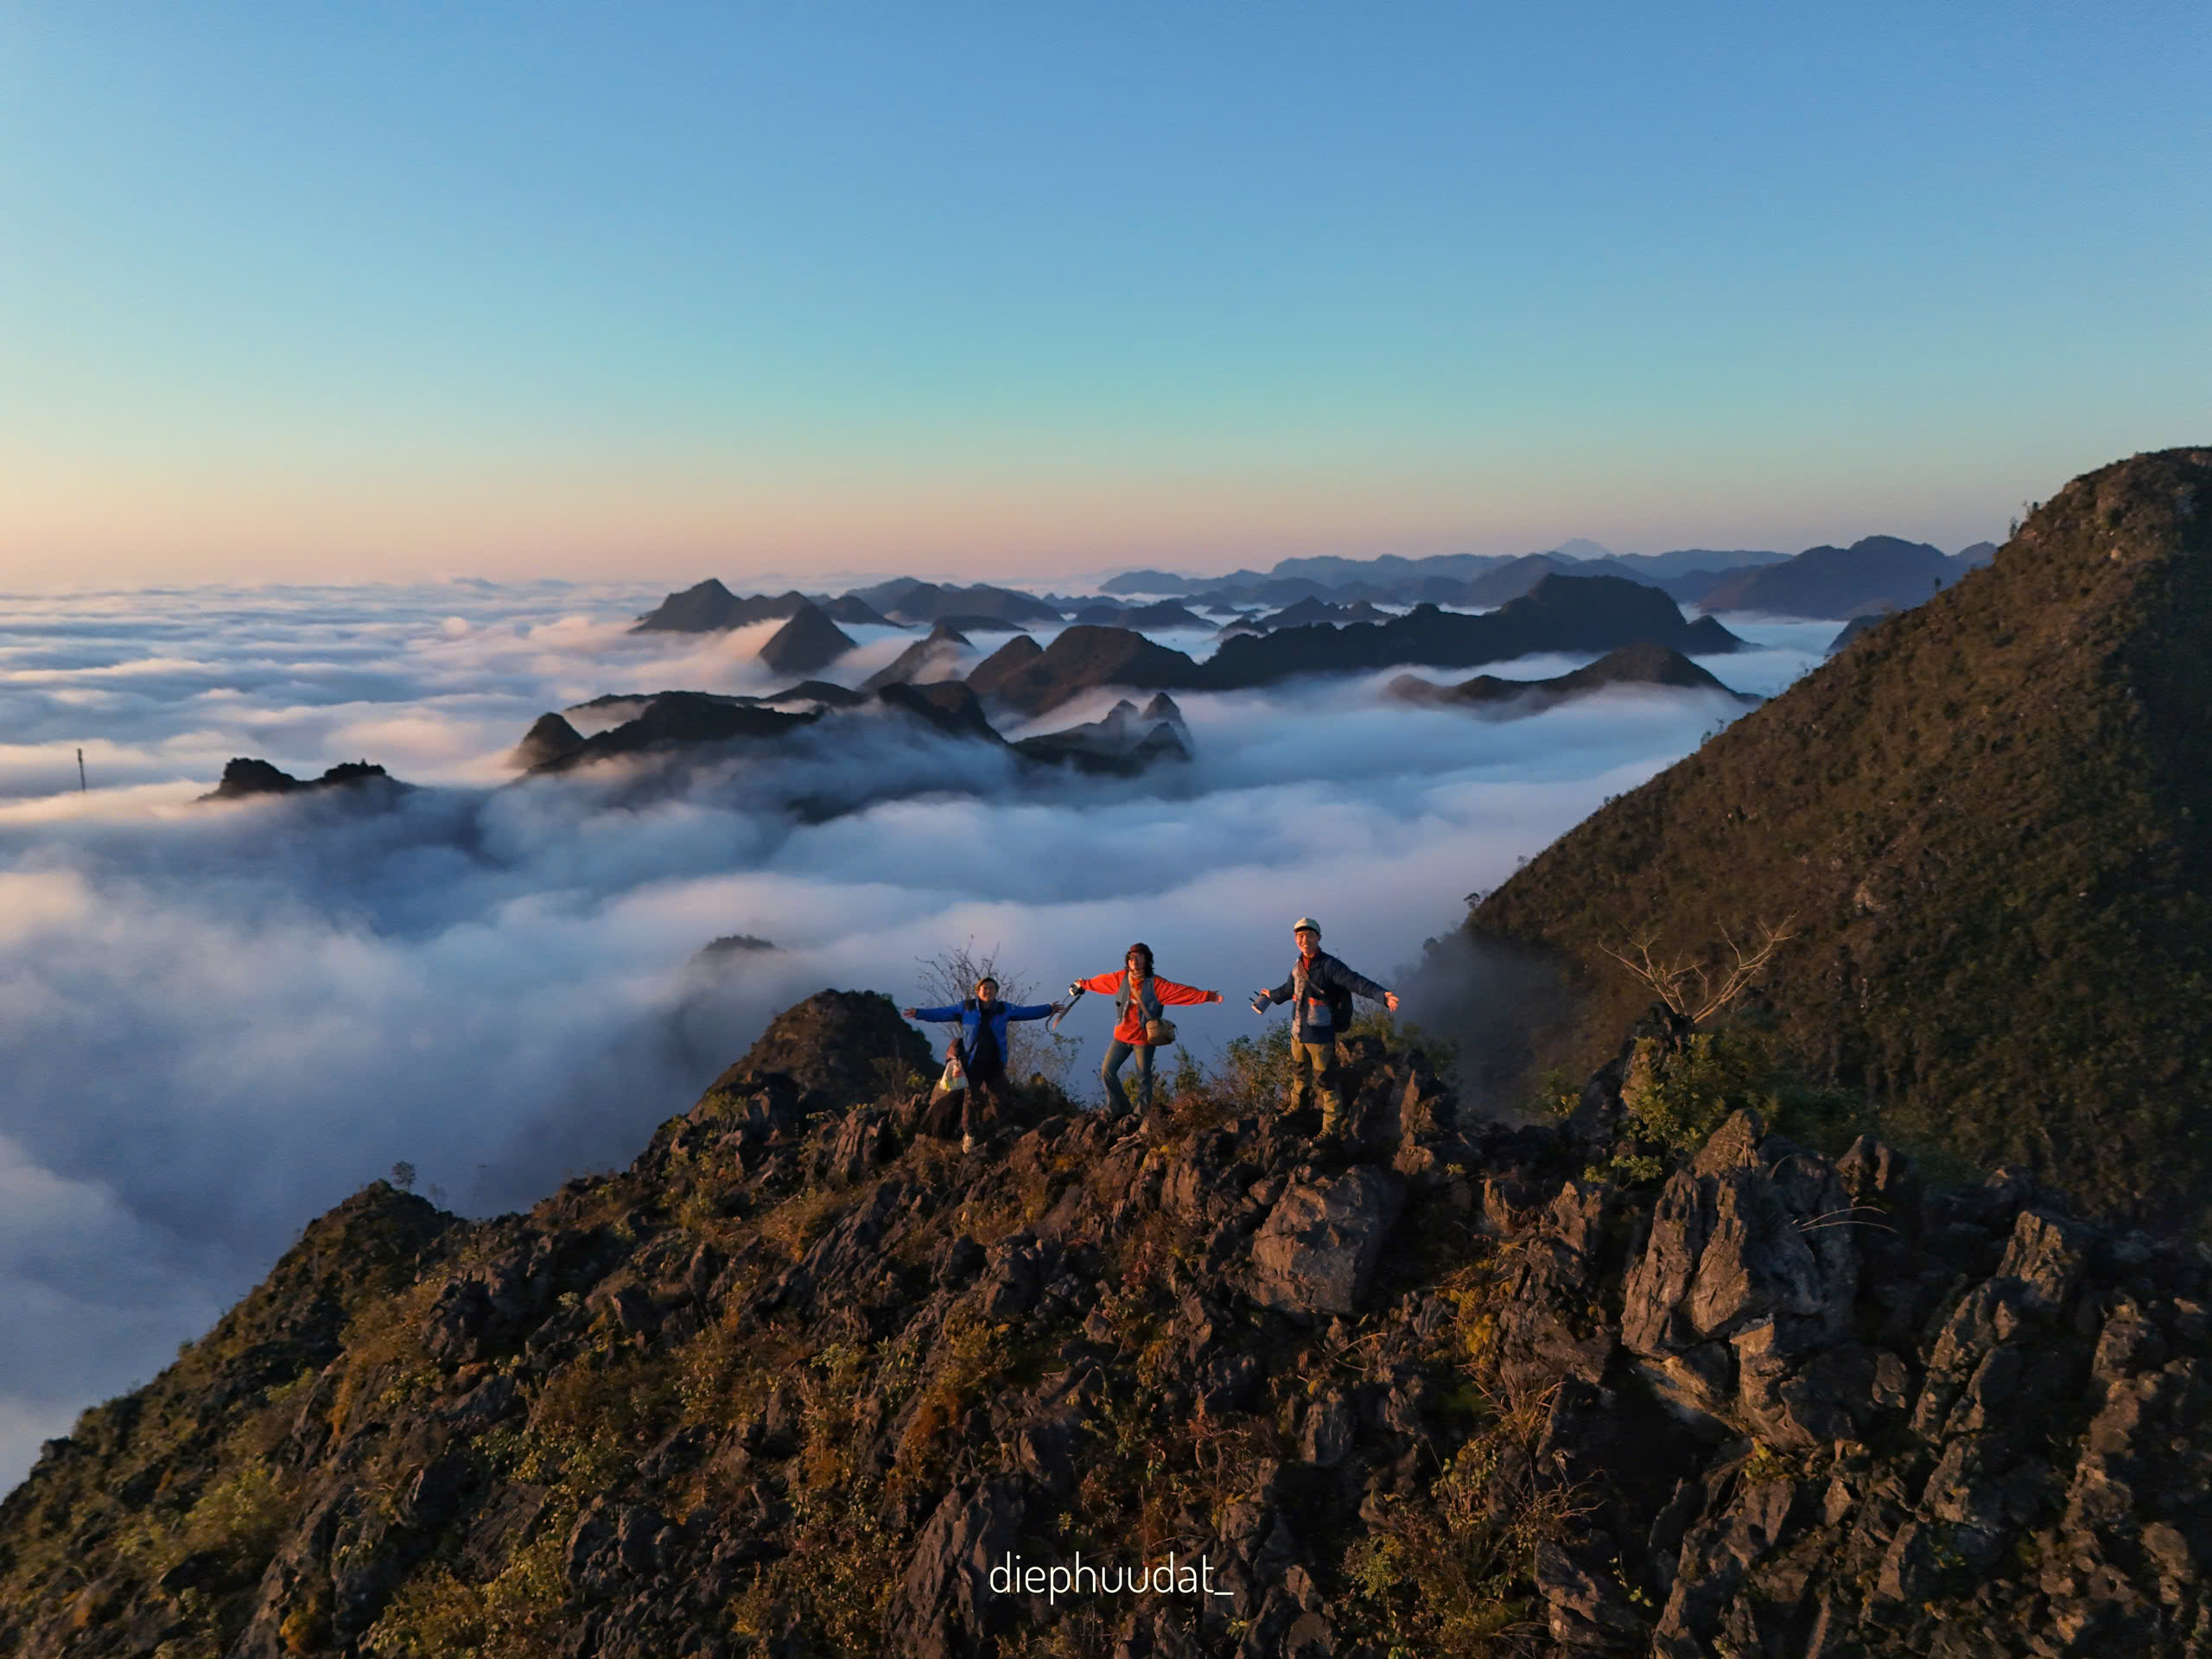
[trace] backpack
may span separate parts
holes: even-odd
[[[1320,1000],[1329,1010],[1332,1041],[1348,1029],[1355,1015],[1354,995],[1349,988],[1338,985],[1325,983],[1319,986]],[[1292,976],[1294,997],[1299,977],[1299,963],[1294,961]]]

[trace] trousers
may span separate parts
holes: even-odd
[[[1147,1109],[1151,1103],[1154,1080],[1154,1048],[1149,1046],[1134,1046],[1117,1039],[1109,1045],[1099,1072],[1107,1094],[1109,1116],[1121,1116],[1133,1109],[1130,1099],[1124,1091],[1118,1075],[1123,1064],[1134,1054],[1139,1061],[1134,1079],[1137,1096],[1136,1110]]]

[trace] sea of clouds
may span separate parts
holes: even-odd
[[[1504,721],[1384,702],[1389,673],[1182,699],[1198,760],[1141,780],[1023,775],[1002,753],[939,739],[891,715],[841,717],[772,753],[517,782],[506,754],[537,715],[613,691],[774,690],[755,654],[774,625],[709,637],[629,634],[665,588],[452,582],[408,588],[257,588],[0,595],[0,1491],[86,1406],[146,1380],[263,1274],[308,1220],[404,1159],[448,1205],[471,1214],[526,1205],[569,1174],[620,1166],[788,1004],[828,985],[925,995],[930,963],[969,946],[1046,1001],[1075,975],[1110,971],[1133,939],[1152,944],[1163,975],[1227,995],[1179,1023],[1201,1058],[1259,1026],[1244,998],[1287,971],[1294,918],[1319,917],[1329,948],[1369,976],[1394,983],[1484,890],[1604,800],[1652,776],[1741,709],[1712,695],[1621,692]],[[221,804],[197,800],[241,754],[306,774],[366,758],[419,787],[372,807],[343,792]],[[1726,619],[1762,648],[1705,663],[1733,688],[1772,694],[1814,664],[1837,626]],[[1083,1046],[1069,1080],[1089,1089],[1109,1020],[1096,998],[1068,1021]],[[874,628],[831,676],[855,683],[917,636]],[[1086,698],[1008,736],[1098,717],[1112,696]],[[1548,656],[1490,671],[1536,679],[1587,659]],[[709,939],[741,932],[777,948],[699,957]],[[1162,634],[1162,642],[1204,655],[1204,636]]]

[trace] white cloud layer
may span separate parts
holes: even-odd
[[[658,592],[465,583],[403,588],[204,590],[0,598],[0,1328],[36,1335],[0,1346],[0,1488],[86,1405],[146,1378],[259,1276],[308,1219],[404,1158],[455,1207],[476,1213],[528,1204],[567,1174],[623,1164],[784,1006],[827,985],[917,995],[922,961],[972,940],[1042,1001],[1073,976],[1109,970],[1134,938],[1152,944],[1164,974],[1228,995],[1180,1024],[1198,1051],[1258,1026],[1243,998],[1287,969],[1294,917],[1319,915],[1331,950],[1388,982],[1461,916],[1463,894],[1490,886],[1602,800],[1651,776],[1737,709],[1705,695],[1618,693],[1504,723],[1382,702],[1386,675],[1181,700],[1198,744],[1196,763],[1146,780],[1020,778],[1004,755],[927,736],[887,715],[837,720],[772,756],[509,784],[505,755],[537,714],[611,691],[771,690],[754,653],[772,626],[702,639],[626,633]],[[195,804],[232,755],[259,755],[299,774],[364,757],[423,787],[380,810],[331,797]],[[1832,625],[1754,624],[1770,648],[1707,663],[1732,686],[1773,692],[1814,660]],[[917,636],[860,629],[863,647],[835,671],[855,682]],[[1096,1004],[1071,1017],[1086,1084],[1106,1029]],[[697,963],[709,938],[743,931],[779,948]],[[793,804],[874,798],[854,814],[812,823]],[[1109,693],[1055,712],[1040,730],[1097,716]],[[1545,657],[1502,671],[1541,678],[1582,660]]]

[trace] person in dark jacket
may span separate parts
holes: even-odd
[[[1139,941],[1128,949],[1122,970],[1075,981],[1069,988],[1071,996],[1083,990],[1115,996],[1117,1019],[1099,1075],[1108,1096],[1107,1116],[1113,1121],[1129,1116],[1133,1109],[1118,1076],[1122,1065],[1134,1054],[1138,1062],[1135,1076],[1139,1113],[1149,1109],[1153,1090],[1154,1047],[1147,1040],[1147,1020],[1161,1017],[1165,1005],[1186,1006],[1223,1001],[1222,993],[1185,986],[1154,976],[1151,947]]]
[[[1320,929],[1312,917],[1300,917],[1293,931],[1300,952],[1288,978],[1277,987],[1255,992],[1253,1007],[1262,1016],[1272,1005],[1292,1002],[1293,1083],[1287,1111],[1298,1113],[1318,1094],[1323,1115],[1320,1135],[1323,1143],[1340,1144],[1344,1111],[1337,1064],[1336,1040],[1340,1025],[1347,1023],[1352,998],[1356,994],[1382,1003],[1394,1013],[1400,1004],[1396,995],[1360,975],[1319,949]]]
[[[967,1079],[962,1122],[963,1151],[974,1151],[976,1135],[988,1132],[995,1121],[1007,1117],[1011,1093],[1005,1066],[1007,1046],[1007,1031],[1009,1021],[1043,1019],[1058,1011],[1058,1004],[1024,1006],[999,1001],[997,981],[987,976],[976,982],[975,995],[958,1004],[933,1008],[902,1008],[904,1017],[931,1022],[960,1022],[958,1053]],[[987,1115],[983,1096],[988,1095],[996,1113]]]

